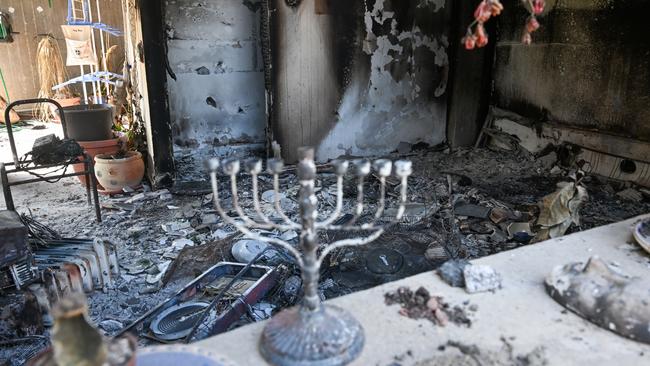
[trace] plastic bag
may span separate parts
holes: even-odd
[[[89,26],[79,26],[61,25],[66,40],[67,50],[67,58],[66,65],[69,66],[92,65],[98,65],[98,59],[96,54],[93,50],[92,43],[92,28]]]

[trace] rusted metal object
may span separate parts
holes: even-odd
[[[243,274],[245,278],[254,282],[243,293],[230,303],[226,310],[220,313],[209,314],[210,316],[199,318],[192,324],[191,333],[183,332],[181,336],[188,336],[185,341],[194,341],[225,332],[229,327],[246,313],[249,305],[253,305],[258,302],[278,283],[278,271],[270,267],[253,265]],[[176,339],[164,339],[169,337],[160,337],[149,330],[153,321],[160,315],[178,305],[194,301],[206,301],[198,298],[210,285],[223,278],[235,276],[247,266],[239,263],[222,262],[214,266],[193,281],[173,296],[149,311],[133,323],[123,329],[117,334],[118,336],[137,329],[146,337],[161,342],[168,342]],[[195,328],[199,331],[194,332]],[[201,324],[197,324],[202,320]]]
[[[115,246],[109,242],[97,239],[61,239],[45,241],[46,248],[40,249],[35,252],[36,264],[41,271],[51,268],[70,272],[69,266],[75,266],[80,273],[80,282],[85,292],[89,292],[113,287],[115,277],[119,275],[119,268]],[[62,284],[69,282],[64,280]]]
[[[14,287],[20,289],[37,279],[36,272],[33,265],[33,261],[30,249],[28,243],[28,231],[21,221],[19,215],[13,211],[0,211],[0,290],[5,288]]]
[[[274,245],[287,251],[293,255],[301,268],[302,274],[303,302],[301,306],[283,311],[271,319],[264,329],[260,346],[262,355],[271,364],[282,366],[305,365],[344,365],[353,361],[361,352],[364,342],[363,328],[346,310],[330,305],[323,305],[317,291],[321,265],[323,261],[332,251],[343,247],[365,245],[379,238],[384,232],[383,226],[375,224],[385,213],[386,180],[394,170],[401,183],[399,204],[395,220],[400,220],[404,215],[407,198],[408,177],[412,174],[411,162],[399,161],[394,164],[388,160],[370,161],[363,159],[353,161],[353,173],[357,179],[357,199],[352,218],[343,224],[335,224],[343,214],[343,181],[350,165],[347,161],[332,161],[333,170],[337,178],[337,195],[335,212],[328,218],[318,222],[317,198],[314,194],[317,174],[313,148],[305,147],[298,150],[299,161],[297,171],[300,186],[299,197],[300,210],[299,214],[300,222],[295,222],[286,215],[280,204],[279,176],[283,170],[283,161],[274,158],[267,162],[267,170],[273,177],[275,211],[283,222],[278,224],[270,220],[261,209],[257,181],[262,171],[262,161],[251,160],[244,163],[246,171],[252,176],[252,196],[257,219],[253,219],[245,213],[239,203],[238,197],[237,178],[242,166],[238,160],[210,161],[211,176],[215,207],[226,223],[233,225],[250,239],[258,240]],[[364,211],[364,182],[374,166],[380,183],[379,200],[373,223],[357,224]],[[235,220],[223,208],[220,201],[218,175],[218,168],[230,179],[232,204],[239,217]],[[319,255],[318,234],[319,230],[338,230],[365,233],[361,236],[337,241],[326,246]],[[300,230],[300,250],[283,240],[265,236],[254,229]]]
[[[0,237],[2,237],[2,242],[0,245],[0,266],[24,257],[29,254],[28,243],[28,233],[27,229],[22,223],[18,214],[13,211],[8,211],[0,211]]]

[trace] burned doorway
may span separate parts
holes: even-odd
[[[260,24],[260,1],[238,0],[209,0],[201,1],[179,0],[167,0],[165,13],[169,64],[172,74],[168,78],[169,102],[178,180],[206,180],[202,164],[206,158],[227,155],[238,150],[264,150],[266,122],[263,62],[261,57]]]
[[[272,61],[271,73],[272,87],[271,127],[272,139],[280,144],[283,158],[294,162],[296,149],[303,145],[317,146],[317,159],[323,161],[343,155],[371,155],[384,154],[394,150],[401,144],[413,144],[422,142],[435,145],[445,140],[447,104],[446,88],[449,63],[447,53],[451,10],[444,0],[309,0],[301,1],[269,0]]]

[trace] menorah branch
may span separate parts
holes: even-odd
[[[286,224],[295,229],[299,229],[301,226],[297,223],[290,219],[285,213],[281,206],[280,198],[279,179],[279,174],[273,174],[274,199],[274,206],[276,211]]]
[[[337,241],[331,244],[323,250],[319,258],[319,268],[322,262],[329,254],[335,250],[340,249],[345,247],[360,246],[368,244],[376,240],[386,231],[382,228],[376,230],[371,234],[364,238],[361,237],[345,239],[343,240]]]
[[[341,215],[343,207],[343,175],[338,175],[337,178],[337,194],[335,211],[333,212],[329,218],[321,222],[316,222],[316,228],[320,229],[325,228],[329,226],[335,222]]]
[[[341,365],[349,363],[357,356],[363,347],[364,339],[362,327],[350,314],[335,306],[322,304],[318,288],[321,266],[325,257],[340,248],[365,245],[379,238],[384,232],[384,226],[377,223],[385,215],[386,201],[386,181],[393,171],[401,181],[399,204],[394,220],[400,220],[404,214],[408,191],[407,178],[412,174],[411,163],[406,161],[393,162],[382,159],[372,163],[364,158],[353,162],[357,191],[356,202],[352,209],[353,219],[342,225],[333,225],[343,212],[343,182],[349,166],[348,161],[335,161],[331,163],[336,176],[337,192],[335,211],[323,221],[318,222],[318,201],[316,194],[317,169],[314,160],[314,149],[302,148],[297,152],[300,158],[296,168],[300,188],[298,197],[299,209],[299,223],[292,220],[283,210],[280,200],[280,185],[279,178],[284,166],[280,159],[270,159],[267,163],[267,170],[273,177],[274,209],[285,224],[275,224],[262,210],[259,199],[258,175],[262,172],[261,160],[249,160],[245,167],[252,177],[253,205],[258,216],[253,219],[248,216],[239,202],[237,179],[240,167],[239,161],[228,160],[223,163],[223,171],[230,179],[233,207],[242,221],[229,216],[220,203],[217,169],[221,166],[218,160],[211,160],[210,165],[215,207],[225,222],[232,225],[249,238],[271,244],[286,250],[296,258],[302,274],[303,299],[299,307],[282,311],[271,319],[264,329],[261,344],[261,350],[265,358],[273,364],[281,366],[306,365]],[[379,182],[379,194],[377,208],[369,223],[357,224],[364,214],[364,191],[366,180],[372,169],[376,171]],[[252,228],[293,229],[300,232],[300,250],[280,239],[263,235],[251,230]],[[339,230],[357,233],[357,237],[337,241],[325,247],[319,255],[319,230]]]
[[[302,267],[304,264],[301,253],[288,243],[280,239],[263,236],[248,229],[245,225],[238,222],[227,214],[220,203],[217,172],[215,167],[218,167],[218,161],[213,161],[211,162],[213,169],[210,173],[213,192],[213,202],[218,213],[226,223],[232,225],[247,237],[254,240],[258,240],[267,243],[278,246],[286,250],[296,258],[298,265]]]
[[[261,207],[259,196],[259,190],[258,173],[251,173],[252,184],[252,188],[253,202],[254,208],[257,215],[265,224],[269,225],[273,225],[270,219],[266,216]]]

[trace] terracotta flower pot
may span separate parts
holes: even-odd
[[[75,98],[55,99],[63,108],[67,107],[76,106],[80,105],[81,101],[81,98],[77,97],[73,97]],[[56,123],[60,123],[60,117],[59,117],[57,108],[52,104],[49,104],[50,109],[53,116],[52,122]]]
[[[114,193],[121,192],[126,187],[136,187],[140,184],[144,176],[145,168],[141,153],[134,151],[126,152],[126,157],[119,159],[114,159],[110,154],[100,154],[95,157],[95,174],[99,183],[103,186],[107,193]]]
[[[121,138],[114,138],[114,139],[98,141],[77,141],[84,151],[89,154],[94,164],[95,160],[94,159],[96,155],[103,154],[107,154],[111,155],[116,154],[121,150],[121,146],[122,142]],[[84,171],[84,164],[75,164],[73,167],[74,171],[78,173]],[[85,188],[86,180],[85,176],[78,176],[79,179]],[[98,187],[99,191],[103,188]]]

